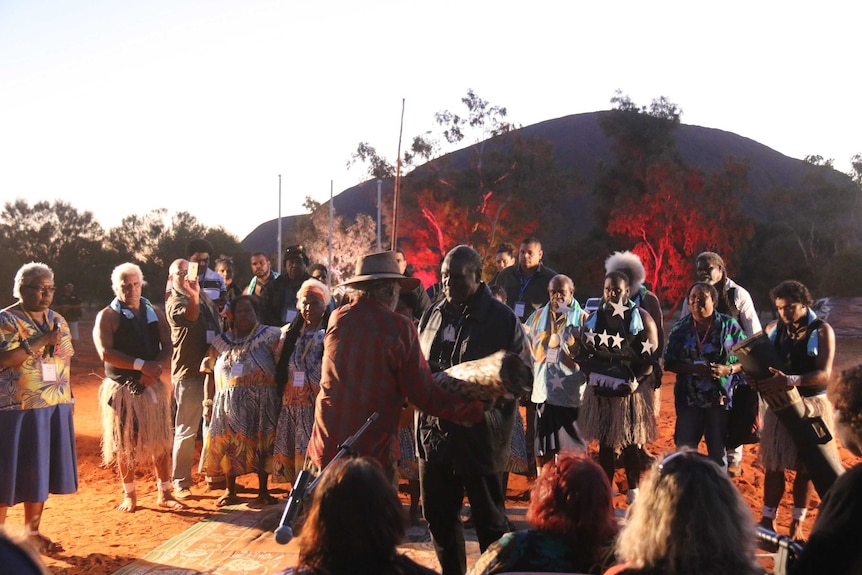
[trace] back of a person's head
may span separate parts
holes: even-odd
[[[614,514],[610,486],[606,475],[602,468],[591,459],[580,454],[564,454],[557,457],[556,461],[545,464],[540,475],[531,491],[531,499],[526,518],[534,528],[564,536],[570,540],[577,554],[584,559],[594,560],[604,551],[604,547],[617,534],[617,524]]]
[[[618,538],[617,555],[637,569],[656,569],[667,575],[686,575],[694,573],[701,575],[721,574],[746,575],[763,572],[754,556],[755,526],[751,513],[725,471],[706,457],[688,449],[672,454],[654,466],[641,484],[639,496],[630,510],[628,521]]]
[[[380,573],[389,571],[398,546],[405,533],[403,508],[394,487],[384,474],[379,462],[368,458],[339,459],[327,467],[313,493],[308,513],[301,528],[299,563],[323,572]]]

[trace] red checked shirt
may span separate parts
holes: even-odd
[[[315,420],[308,451],[311,461],[322,468],[337,454],[338,446],[356,432],[373,412],[377,411],[380,417],[353,443],[352,450],[362,456],[376,457],[386,470],[397,457],[397,433],[400,417],[405,401],[409,401],[421,411],[452,420],[475,423],[483,418],[483,404],[443,391],[435,385],[420,346],[417,332],[411,320],[390,310],[374,299],[362,298],[334,311],[324,338],[324,352],[320,390],[316,400]]]

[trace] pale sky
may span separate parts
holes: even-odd
[[[278,174],[283,175],[282,216],[301,212],[306,194],[325,202],[333,180],[336,194],[364,179],[358,167],[347,171],[344,165],[359,141],[367,141],[395,160],[402,98],[406,99],[404,142],[433,127],[433,113],[443,109],[461,111],[460,99],[470,87],[487,101],[507,107],[510,119],[524,126],[571,114],[607,109],[617,88],[642,105],[663,94],[682,107],[684,123],[726,130],[758,141],[791,157],[820,154],[847,172],[851,155],[862,152],[858,24],[862,19],[862,3],[832,0],[812,3],[747,0],[719,3],[618,1],[614,2],[368,1],[301,2],[294,0],[0,0],[0,201],[65,199],[78,209],[91,211],[106,229],[119,223],[122,217],[160,207],[192,213],[207,226],[221,225],[242,239],[260,223],[278,216]]]

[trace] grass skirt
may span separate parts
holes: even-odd
[[[578,425],[586,438],[598,440],[600,444],[610,446],[616,449],[635,444],[644,444],[654,439],[657,433],[652,378],[646,378],[632,395],[621,397],[601,397],[595,394],[593,387],[588,385],[585,391],[582,405],[579,412]]]
[[[758,460],[768,471],[797,470],[799,465],[797,448],[790,434],[771,409],[767,407],[764,414],[764,424],[759,446]],[[815,417],[820,416],[829,431],[834,434],[835,427],[833,419],[833,410],[827,396],[823,394],[815,397],[802,397],[805,417]],[[825,445],[838,452],[834,439]]]
[[[139,395],[133,395],[128,388],[106,377],[99,390],[99,406],[103,432],[102,441],[102,452],[105,465],[121,462],[131,468],[136,460],[147,461],[154,457],[164,456],[171,453],[173,442],[173,431],[168,390],[166,384],[159,381]]]

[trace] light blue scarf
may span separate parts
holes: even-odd
[[[807,345],[807,353],[809,357],[816,357],[819,351],[818,344],[818,330],[812,330]],[[809,325],[817,319],[817,315],[809,307],[808,309],[807,316]],[[768,335],[769,339],[774,343],[777,338],[777,323],[776,326]]]
[[[115,297],[109,305],[110,308],[118,313],[122,314],[126,319],[134,319],[134,312],[131,310],[123,306],[119,299]],[[152,304],[145,298],[141,296],[140,301],[144,305],[146,312],[147,323],[153,323],[159,321]]]

